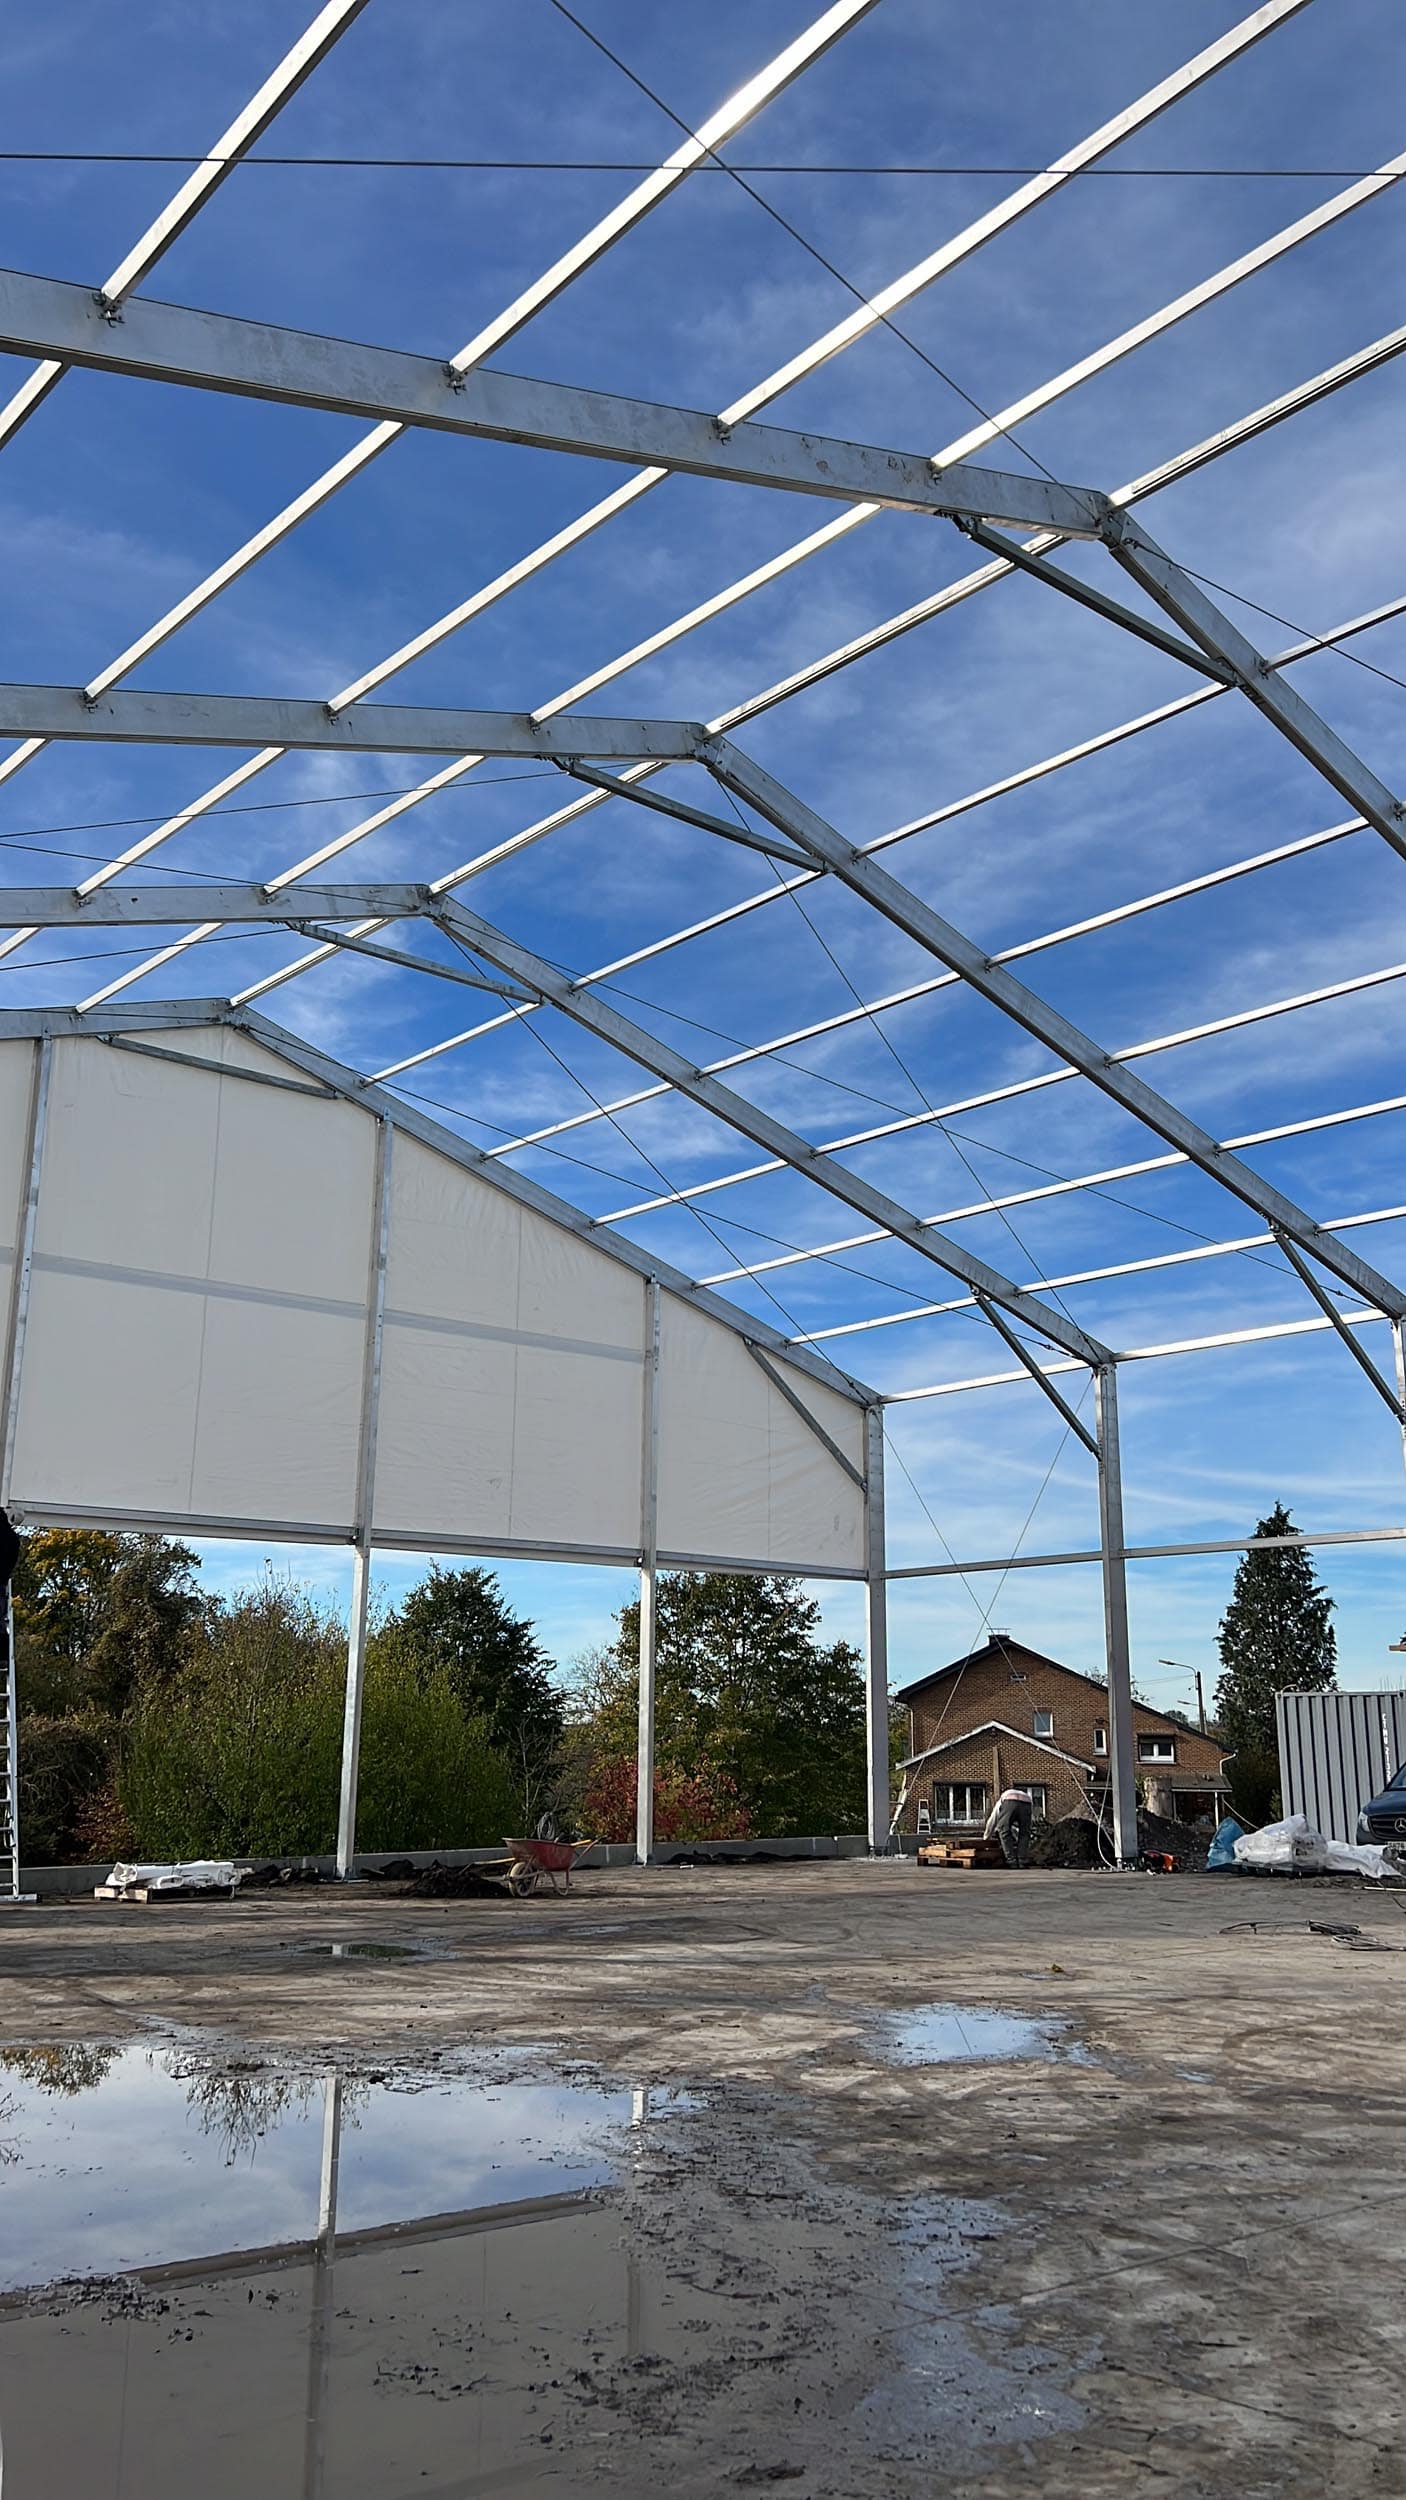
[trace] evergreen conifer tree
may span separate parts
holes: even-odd
[[[1249,1548],[1238,1565],[1231,1600],[1219,1628],[1218,1645],[1222,1669],[1215,1696],[1215,1716],[1225,1742],[1241,1756],[1275,1760],[1278,1751],[1274,1694],[1286,1690],[1320,1691],[1336,1684],[1336,1638],[1330,1620],[1335,1604],[1321,1586],[1306,1547]],[[1259,1538],[1292,1534],[1291,1516],[1281,1502],[1255,1529]]]

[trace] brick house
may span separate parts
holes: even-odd
[[[1107,1691],[1101,1682],[1033,1650],[1004,1632],[994,1632],[981,1648],[914,1681],[894,1696],[908,1711],[909,1737],[902,1772],[909,1791],[900,1826],[903,1830],[969,1828],[983,1824],[1000,1789],[1015,1784],[1032,1789],[1037,1813],[1052,1819],[1087,1811],[1106,1797],[1109,1765]],[[1173,1819],[1206,1825],[1218,1818],[1226,1792],[1222,1745],[1145,1704],[1134,1702],[1133,1719],[1139,1789],[1149,1809]]]

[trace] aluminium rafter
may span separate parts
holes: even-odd
[[[1178,564],[1126,513],[1109,506],[1103,535],[1110,554],[1167,614],[1175,618],[1209,656],[1230,668],[1243,694],[1399,854],[1406,859],[1406,806],[1278,672],[1273,663],[1242,632],[1186,569]]]
[[[357,753],[454,753],[470,744],[484,754],[551,761],[560,755],[684,762],[694,759],[707,737],[702,724],[580,714],[540,721],[529,713],[404,706],[359,706],[339,712],[314,699],[115,689],[92,699],[79,687],[0,684],[0,734],[39,735],[46,739],[149,744],[254,746]]]
[[[929,456],[749,423],[727,424],[705,411],[647,402],[480,368],[467,372],[432,358],[138,298],[129,301],[117,323],[90,287],[0,269],[0,349],[49,355],[94,370],[374,418],[428,429],[885,508],[1007,522],[1095,538],[1107,522],[1101,495],[1044,478],[959,464],[938,467]]]
[[[437,905],[442,926],[478,956],[641,1065],[668,1076],[679,1091],[834,1196],[883,1222],[887,1229],[932,1262],[963,1280],[1091,1368],[1109,1359],[1107,1350],[1065,1315],[1010,1280],[935,1229],[921,1225],[910,1211],[850,1170],[827,1163],[805,1139],[749,1101],[705,1075],[680,1054],[607,1003],[584,993],[550,963],[448,896]]]
[[[466,369],[497,350],[638,223],[723,142],[788,85],[872,7],[875,0],[831,0],[833,4],[738,89],[720,107],[497,314],[479,328],[450,361],[457,371]],[[228,558],[219,564],[90,682],[90,691],[98,691],[127,674],[399,438],[401,427],[385,423],[373,426]],[[44,746],[37,738],[0,762],[0,781],[24,767]],[[1216,48],[1221,58],[1230,58],[1250,37],[1235,43],[1235,30]],[[607,502],[621,509],[637,489],[633,480]],[[125,262],[104,291],[117,294],[130,270]]]
[[[1406,1294],[1326,1231],[1311,1216],[1223,1148],[1202,1127],[1107,1052],[886,871],[873,863],[792,793],[724,739],[705,750],[705,759],[725,787],[790,836],[879,912],[960,975],[968,985],[1247,1204],[1291,1236],[1343,1282],[1393,1317],[1406,1316]]]
[[[1274,0],[1260,7],[1057,160],[1054,164],[983,214],[762,381],[722,413],[723,423],[746,418],[908,301],[912,295],[952,270],[1078,172],[1147,124],[1298,11],[1299,0]],[[342,691],[335,701],[351,702],[420,656],[583,539],[658,485],[667,473],[648,469],[639,473],[448,612],[432,626],[405,643]],[[218,568],[89,683],[89,692],[97,692],[126,675],[233,579],[237,577],[399,433],[394,426],[377,427],[222,566]],[[1373,180],[1351,186],[1311,214],[1178,300],[1047,385],[1042,405],[1132,350],[1135,346],[1289,249],[1309,231],[1315,231],[1354,208],[1380,185]],[[581,683],[575,693],[587,693],[769,580],[773,580],[869,516],[867,509],[853,506],[834,521],[715,597]],[[278,750],[271,749],[250,759],[233,774],[179,811],[112,865],[118,870],[134,856],[144,855],[277,760]],[[286,873],[293,876],[406,812],[477,764],[477,757],[470,755],[391,803],[306,862]],[[521,298],[507,318],[509,327],[491,324],[454,361],[465,362],[503,343],[527,298]],[[860,648],[876,647],[919,620],[926,609],[917,609],[876,629],[848,654],[857,658]],[[35,738],[0,762],[0,782],[42,750],[45,741]],[[326,960],[328,950],[321,948],[261,986],[261,990],[296,976],[311,964]],[[1261,411],[1245,422],[1248,433],[1290,411],[1288,398],[1274,411]],[[764,710],[795,684],[766,691],[751,708]],[[744,706],[714,723],[722,731],[737,726],[750,707]],[[1,955],[26,942],[27,933],[21,930],[0,945]],[[1161,473],[1153,472],[1128,492],[1152,492]],[[1234,439],[1234,428],[1215,439],[1217,452]],[[570,271],[560,262],[551,274],[564,284]],[[990,440],[1000,438],[1005,420],[994,419]],[[827,659],[816,665],[815,675],[824,676],[833,662]],[[1346,366],[1339,368],[1333,387],[1348,377]],[[1180,455],[1181,461],[1195,465],[1196,452]],[[648,193],[651,176],[632,200]],[[1177,461],[1166,465],[1167,476],[1177,473]],[[577,807],[596,805],[595,799],[582,799]],[[810,38],[804,36],[792,50],[795,54]],[[576,696],[557,698],[563,708]],[[1304,386],[1305,394],[1317,389],[1318,383]],[[199,929],[186,943],[198,943]],[[770,72],[753,84],[760,88]],[[781,62],[771,66],[779,77]],[[794,75],[794,63],[784,74]],[[1327,376],[1317,378],[1327,388]],[[1203,456],[1214,456],[1202,446]]]
[[[1406,351],[1406,326],[1402,326],[1115,490],[1112,501],[1120,507],[1139,502],[1260,435]],[[723,735],[986,589],[1013,577],[1013,565],[999,558],[718,715],[709,727]],[[737,597],[776,578],[787,566],[779,558],[642,642],[578,684],[574,694],[591,693],[719,613]],[[440,882],[452,888],[603,802],[585,795],[452,872]],[[783,884],[744,898],[703,922],[668,935],[628,958],[631,963],[667,953],[673,945],[780,900],[790,888]],[[437,783],[431,780],[350,829],[290,873],[301,874],[432,796]],[[869,847],[877,849],[1038,775],[1044,767],[1034,767],[880,837]],[[1107,742],[1219,696],[1225,689],[1214,683],[1193,690],[1109,734]],[[1308,656],[1358,629],[1356,620],[1278,654],[1277,667]],[[326,949],[314,952],[256,985],[246,996],[260,995],[326,960]],[[469,1028],[381,1073],[389,1074],[477,1039],[482,1028]],[[795,561],[819,547],[819,537],[790,552]],[[184,814],[170,821],[161,838],[189,820]],[[1068,754],[1098,751],[1095,740]],[[1397,612],[1394,601],[1377,613],[1382,617]],[[649,768],[639,767],[629,778],[641,777]]]

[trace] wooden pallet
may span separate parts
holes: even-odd
[[[985,1869],[1004,1866],[1005,1860],[999,1841],[982,1839],[970,1843],[934,1842],[921,1846],[917,1853],[920,1864],[927,1866]]]

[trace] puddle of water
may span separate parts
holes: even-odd
[[[941,2063],[1027,2060],[1082,2064],[1094,2062],[1086,2048],[1070,2036],[1068,2023],[1062,2016],[1032,2016],[995,2008],[938,2003],[883,2017],[880,2036],[881,2052],[891,2064],[926,2066]]]
[[[6,2053],[0,2060],[0,2291],[72,2276],[104,2276],[315,2239],[333,2127],[339,2233],[588,2189],[611,2173],[608,2132],[638,2116],[633,2095],[586,2081],[539,2083],[416,2078],[414,2086],[293,2076],[257,2065],[199,2066],[179,2052],[57,2048]]]
[[[173,2050],[54,2047],[0,2055],[0,2284],[59,2286],[0,2300],[0,2422],[7,2499],[58,2500],[89,2490],[160,2500],[266,2492],[280,2500],[497,2500],[500,2493],[555,2500],[658,2500],[780,2478],[837,2490],[831,2467],[878,2457],[943,2461],[972,2444],[1025,2443],[1078,2420],[1053,2371],[1013,2321],[990,2353],[948,2304],[973,2242],[1001,2235],[1006,2218],[984,2203],[906,2199],[899,2223],[840,2191],[813,2197],[813,2178],[785,2139],[705,2132],[674,2166],[654,2121],[700,2110],[696,2097],[665,2089],[617,2091],[577,2066],[531,2083],[510,2055],[490,2081],[423,2073],[352,2080]],[[745,2160],[762,2201],[739,2216],[728,2148]],[[591,2187],[632,2178],[646,2208],[591,2197]],[[710,2188],[715,2159],[726,2178],[720,2204]]]
[[[432,1945],[373,1941],[361,1941],[349,1943],[314,1942],[296,1945],[297,1952],[341,1960],[356,1960],[386,1963],[421,1961],[441,1957]]]

